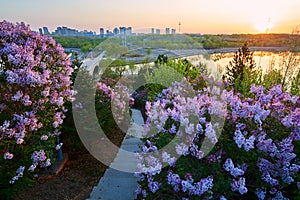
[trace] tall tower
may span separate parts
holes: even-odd
[[[179,27],[179,34],[180,32],[181,28],[180,30],[181,24],[180,20],[178,25]]]

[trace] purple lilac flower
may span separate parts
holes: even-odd
[[[165,162],[169,164],[171,166],[175,166],[176,162],[177,159],[175,157],[171,158],[170,154],[166,153],[168,152],[163,152],[162,155],[163,162]]]
[[[231,187],[232,191],[237,191],[241,194],[243,195],[244,194],[248,192],[248,190],[245,185],[245,179],[244,177],[240,177],[239,180],[233,180],[232,184],[231,182]]]
[[[272,200],[289,200],[289,199],[284,197],[281,191],[278,191],[276,194],[275,198],[272,198]]]
[[[223,166],[223,167],[227,172],[231,172],[229,173],[236,178],[236,177],[244,175],[245,172],[242,169],[234,167],[234,165],[231,159],[232,158],[228,158],[225,162]]]
[[[171,134],[176,134],[176,127],[173,123],[172,126],[169,131]]]
[[[176,150],[176,153],[181,156],[181,155],[185,155],[184,156],[188,154],[188,146],[186,144],[182,143],[178,144],[176,144],[176,148],[175,146]]]
[[[168,184],[172,186],[173,186],[174,191],[179,192],[180,188],[179,187],[181,184],[181,180],[178,174],[173,174],[172,171],[169,171],[167,176]]]
[[[245,139],[246,140],[244,136],[240,130],[238,128],[235,132],[235,136],[234,137],[235,143],[239,146],[237,147],[242,148],[242,147],[245,143]]]
[[[150,182],[148,185],[149,188],[152,193],[155,193],[159,188],[161,184],[157,182]]]
[[[23,92],[21,91],[17,91],[17,92],[12,98],[13,101],[17,101],[21,99],[23,95]]]
[[[12,184],[14,184],[15,181],[22,177],[23,177],[23,173],[25,169],[25,166],[20,166],[16,171],[17,175],[12,178],[9,183]]]
[[[57,144],[55,149],[57,150],[61,149],[61,148],[63,144],[64,143],[61,143]]]
[[[211,189],[212,189],[214,185],[213,182],[213,178],[214,177],[210,176],[209,177],[201,179],[200,181],[196,183],[195,188],[193,193],[198,196],[200,196],[206,192],[207,192]]]
[[[263,180],[273,186],[275,186],[279,184],[279,181],[275,179],[270,176],[269,172],[265,171],[262,176],[262,180]]]
[[[258,199],[259,200],[264,200],[266,195],[266,191],[262,189],[257,188],[255,193]]]
[[[138,195],[142,193],[142,189],[140,184],[137,184],[137,187],[135,191],[134,192],[135,195]]]

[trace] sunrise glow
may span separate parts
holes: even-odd
[[[0,0],[3,6],[0,7],[0,19],[15,22],[23,21],[36,30],[40,27],[47,26],[51,32],[58,26],[65,26],[82,30],[90,30],[98,32],[100,27],[107,29],[111,29],[122,26],[132,26],[134,30],[141,30],[147,28],[157,28],[164,29],[167,27],[176,29],[178,32],[178,22],[181,21],[181,33],[210,33],[214,34],[223,33],[265,33],[266,31],[270,33],[290,33],[292,29],[300,23],[300,13],[298,10],[300,6],[300,0],[294,0],[285,1],[279,0],[254,0],[250,1],[230,0],[191,0],[187,1],[171,0],[154,0],[150,1],[128,0],[124,1],[118,0],[105,1],[101,0],[71,1],[72,0],[57,1],[59,0],[47,1],[28,0],[24,1],[20,0],[10,1]]]

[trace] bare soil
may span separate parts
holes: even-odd
[[[85,149],[81,147],[76,149],[76,150],[66,147],[63,151],[68,154],[69,159],[65,165],[63,169],[58,175],[50,177],[49,179],[43,179],[37,180],[34,185],[19,192],[15,200],[82,200],[88,198],[94,186],[96,186],[107,168],[107,166],[103,164],[88,153]],[[117,145],[120,146],[124,138],[125,134],[118,130],[118,133],[114,133],[112,136],[108,136],[111,141],[112,142]]]

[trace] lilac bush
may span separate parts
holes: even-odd
[[[98,82],[97,83],[97,93],[96,91],[97,98],[99,102],[97,103],[108,103],[108,105],[111,110],[116,123],[120,126],[119,127],[123,125],[123,123],[128,125],[128,119],[125,114],[127,114],[130,106],[134,105],[134,99],[130,96],[130,92],[128,88],[124,85],[120,83],[116,83],[116,80],[109,78],[105,78]]]
[[[193,92],[186,92],[191,90],[191,85],[183,81],[163,91],[158,100],[152,103],[148,102],[146,106],[148,117],[145,127],[145,144],[141,147],[142,153],[137,154],[137,176],[139,183],[136,193],[139,199],[169,198],[190,199],[292,199],[300,195],[300,178],[299,174],[300,168],[299,152],[300,128],[300,101],[299,96],[291,96],[288,92],[283,92],[281,86],[277,85],[267,91],[261,86],[252,85],[250,90],[251,98],[243,98],[232,90],[228,91],[222,90],[216,86],[207,86],[200,90],[194,88]],[[226,121],[222,124],[222,117]]]
[[[0,154],[2,154],[0,160],[1,184],[1,188],[10,188],[9,183],[14,184],[22,177],[32,177],[36,168],[42,168],[50,166],[53,163],[57,149],[61,147],[57,142],[57,137],[60,133],[59,129],[65,117],[64,114],[67,110],[64,107],[64,102],[73,100],[74,91],[70,87],[72,82],[70,76],[73,71],[70,60],[64,52],[63,48],[50,37],[40,35],[30,30],[29,26],[22,23],[13,24],[6,21],[0,22]]]

